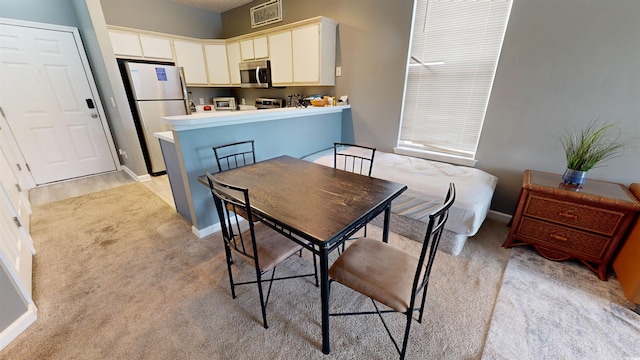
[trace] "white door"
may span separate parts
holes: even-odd
[[[19,26],[0,24],[0,104],[7,121],[34,178],[36,185],[116,170],[116,166],[98,110],[87,75],[91,70],[84,68],[74,36],[71,32],[48,30]]]

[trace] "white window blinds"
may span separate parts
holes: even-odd
[[[404,103],[399,142],[399,147],[450,155],[461,158],[474,159],[511,7],[512,0],[417,0],[405,90]]]

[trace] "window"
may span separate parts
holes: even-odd
[[[511,7],[512,0],[416,0],[413,29],[410,50],[399,139],[396,152],[466,165],[474,165],[476,152]]]

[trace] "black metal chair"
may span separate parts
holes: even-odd
[[[334,143],[334,168],[362,175],[371,176],[376,148],[353,144],[345,143]],[[367,237],[367,227],[365,224],[364,231],[364,237]],[[345,251],[345,243],[342,244],[342,251]],[[348,240],[353,240],[358,237],[347,239]],[[339,254],[341,252],[339,248],[338,250]]]
[[[220,172],[255,163],[255,155],[254,140],[246,140],[248,141],[243,141],[226,144],[212,147],[216,160],[218,168]]]
[[[371,175],[376,148],[346,143],[334,143],[334,168],[359,174],[369,176]]]
[[[336,281],[370,298],[376,311],[343,313],[332,313],[331,316],[338,316],[372,314],[378,314],[401,359],[405,357],[410,330],[414,312],[419,311],[418,322],[422,322],[423,312],[431,270],[444,226],[448,218],[448,212],[455,200],[455,185],[451,183],[443,205],[433,212],[430,216],[425,238],[419,257],[377,240],[366,238],[362,238],[356,241],[340,255],[329,270],[330,284]],[[402,345],[400,347],[381,314],[390,312],[399,312],[406,315],[406,323]],[[423,297],[416,308],[416,298],[421,291]],[[391,309],[380,310],[377,303],[382,304]]]
[[[225,171],[255,163],[255,153],[254,140],[246,140],[212,147],[218,168],[220,172]],[[248,220],[247,214],[240,212],[239,215]]]
[[[226,184],[216,180],[208,171],[207,177],[220,222],[225,248],[226,259],[232,295],[236,299],[235,287],[248,284],[257,284],[259,294],[264,327],[268,328],[266,310],[273,281],[314,276],[316,287],[318,283],[317,268],[314,256],[314,273],[275,278],[276,267],[281,263],[302,249],[302,246],[261,222],[257,221],[251,210],[248,189]],[[256,281],[234,282],[231,267],[233,263],[232,251],[254,266]],[[269,285],[265,298],[262,285],[263,281],[262,276],[271,270],[271,278],[263,280]],[[237,216],[242,211],[255,221],[244,221]]]

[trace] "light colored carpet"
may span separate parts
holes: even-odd
[[[580,263],[568,261],[558,262],[546,260],[529,248],[514,248],[511,253],[492,319],[483,359],[640,359],[640,316],[632,311],[634,305],[626,300],[615,275],[611,274],[608,281],[600,281],[595,274]]]
[[[239,359],[389,359],[398,357],[376,316],[331,318],[331,355],[325,356],[321,352],[319,289],[307,278],[275,283],[267,311],[270,329],[262,328],[256,286],[244,286],[237,290],[238,299],[231,298],[221,238],[216,234],[200,239],[192,235],[189,224],[164,202],[139,183],[35,207],[32,217],[32,235],[38,252],[34,259],[34,300],[39,310],[37,321],[0,353],[2,359]],[[426,316],[422,324],[414,323],[409,344],[409,359],[475,359],[481,357],[493,309],[509,253],[500,247],[508,229],[501,223],[488,220],[478,234],[467,242],[462,253],[456,257],[440,252],[436,258],[427,300]],[[331,306],[333,310],[355,310],[371,306],[367,300],[335,283],[332,287]],[[280,275],[310,270],[312,266],[310,256],[306,253],[303,258],[293,257],[277,269]],[[390,243],[414,252],[420,244],[392,234]],[[233,266],[237,278],[252,278],[252,269],[242,261]],[[401,334],[402,316],[389,316],[391,327]],[[380,229],[370,225],[369,237],[380,236]]]

